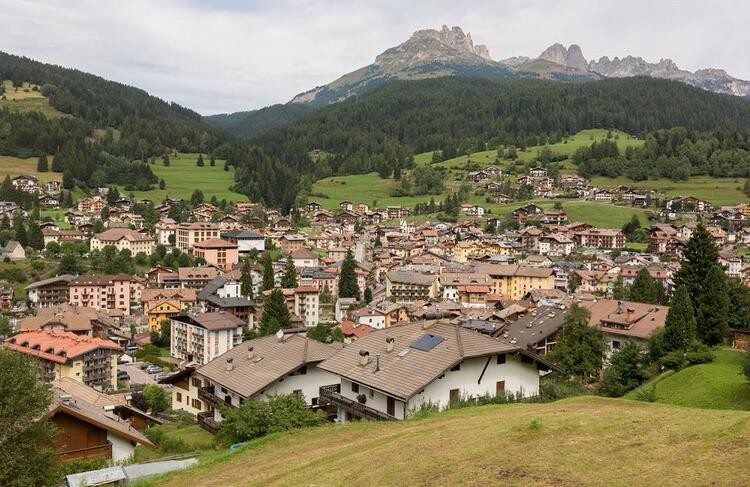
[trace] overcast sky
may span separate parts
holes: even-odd
[[[212,2],[193,0],[114,1],[98,0],[0,0],[0,50],[87,71],[144,89],[157,96],[209,114],[252,109],[287,101],[299,93],[331,81],[343,74],[371,63],[378,53],[407,39],[414,30],[457,25],[471,33],[475,42],[487,45],[494,60],[517,55],[536,56],[551,43],[580,44],[587,59],[632,54],[653,62],[669,56],[682,68],[693,70],[705,67],[723,68],[736,77],[750,80],[750,27],[750,0],[697,1],[623,0],[506,0],[461,2],[437,0],[422,1],[222,0]]]

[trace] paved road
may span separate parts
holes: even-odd
[[[129,374],[130,378],[131,384],[155,384],[156,382],[153,377],[145,371],[140,369],[141,362],[137,362],[130,364],[122,364],[118,365],[118,370],[124,370]]]

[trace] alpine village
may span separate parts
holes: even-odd
[[[719,70],[688,71],[631,57],[586,61],[579,46],[553,45],[536,58],[518,57],[497,61],[458,26],[417,31],[405,42],[380,54],[371,65],[263,110],[208,116],[93,74],[0,52],[0,440],[0,486],[447,485],[746,485],[750,438],[750,84]]]

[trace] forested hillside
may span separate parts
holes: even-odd
[[[210,124],[225,130],[236,136],[248,138],[260,135],[270,130],[290,124],[299,120],[308,114],[314,112],[316,108],[308,105],[295,103],[273,105],[257,110],[216,115],[204,117],[204,120]]]
[[[12,110],[12,104],[0,111],[0,154],[23,157],[52,155],[51,171],[64,173],[63,183],[69,190],[76,184],[92,187],[116,183],[140,189],[146,189],[157,182],[149,167],[138,161],[164,154],[168,150],[214,152],[227,140],[221,132],[203,123],[200,115],[186,108],[149,95],[145,91],[76,70],[43,63],[0,52],[0,80],[10,80],[16,88],[28,82],[45,97],[53,108],[69,116],[50,118],[39,112],[23,112]]]
[[[656,130],[679,126],[698,131],[733,132],[750,130],[750,104],[740,98],[712,93],[676,82],[643,77],[580,83],[564,83],[536,80],[492,80],[472,78],[445,77],[436,79],[395,82],[364,96],[335,104],[286,127],[276,129],[251,141],[260,150],[235,152],[228,160],[237,165],[238,187],[251,196],[285,208],[293,207],[289,185],[306,186],[309,181],[328,176],[376,171],[387,177],[411,166],[411,154],[435,150],[456,154],[496,148],[502,144],[523,147],[557,141],[584,128],[612,128],[641,136]],[[313,159],[307,154],[314,149],[321,149],[327,156]],[[284,186],[276,186],[283,174]]]

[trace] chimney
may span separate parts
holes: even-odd
[[[377,356],[376,354],[376,365],[374,373],[379,371],[379,367],[380,355],[379,353]]]
[[[229,372],[233,370],[234,369],[233,358],[227,358],[226,361],[226,371]]]
[[[395,339],[392,337],[386,337],[385,342],[386,340],[386,353],[390,353],[393,352]]]
[[[368,352],[364,350],[360,350],[359,353],[360,358],[359,359],[359,365],[362,366],[366,366],[369,362],[369,352]]]
[[[251,346],[248,348],[247,359],[251,361],[253,360],[255,356],[254,351],[254,347]]]

